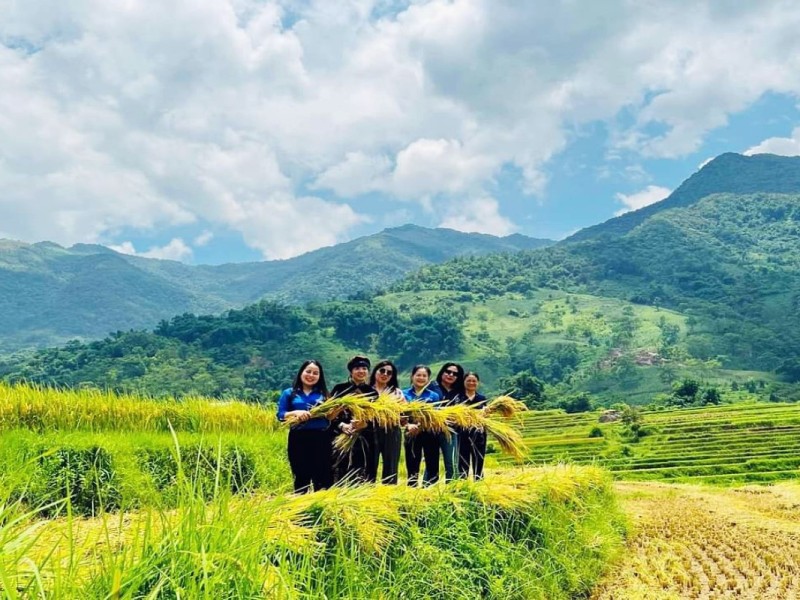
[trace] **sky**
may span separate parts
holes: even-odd
[[[502,235],[517,233],[558,240],[580,229],[662,199],[709,159],[724,152],[800,155],[800,2],[790,1],[523,0],[281,0],[0,0],[0,237],[29,242],[98,243],[127,253],[199,264],[282,259],[406,223]]]

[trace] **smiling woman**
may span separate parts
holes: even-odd
[[[322,417],[312,418],[310,409],[326,400],[328,393],[322,366],[317,360],[307,360],[301,366],[297,373],[292,387],[283,391],[278,402],[278,419],[283,421],[288,418],[298,423],[291,426],[288,441],[288,457],[294,480],[294,492],[301,493],[310,491],[312,484],[315,490],[325,489],[333,485],[332,454],[332,434],[328,420]]]

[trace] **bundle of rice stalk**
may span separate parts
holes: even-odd
[[[500,396],[489,402],[486,407],[486,414],[492,414],[496,413],[503,417],[507,418],[515,415],[516,413],[528,410],[524,403],[515,399],[510,396]]]
[[[400,399],[393,395],[384,393],[378,396],[371,404],[368,410],[370,414],[369,420],[376,426],[387,430],[400,425],[401,417],[405,411],[408,403],[404,399]]]
[[[347,412],[356,420],[369,420],[366,418],[372,411],[372,401],[367,395],[349,395],[328,399],[318,404],[310,409],[310,413],[312,418],[324,417],[330,420],[334,420],[343,413]],[[285,423],[291,426],[297,424],[298,420],[293,417],[287,417]]]
[[[333,442],[333,449],[338,455],[343,456],[350,454],[354,448],[360,436],[360,432],[355,432],[349,435],[344,433],[341,433],[336,436]]]
[[[485,417],[480,410],[472,406],[464,404],[458,404],[454,405],[441,407],[438,411],[445,416],[447,423],[451,426],[455,426],[461,428],[480,428],[484,426]]]
[[[407,416],[424,431],[435,433],[442,433],[449,438],[451,432],[448,426],[448,416],[446,411],[441,407],[441,403],[431,403],[423,401],[412,401],[401,405],[404,413]]]
[[[522,436],[514,427],[505,422],[492,418],[485,418],[483,424],[484,430],[495,438],[503,452],[521,460],[525,457],[525,447]]]

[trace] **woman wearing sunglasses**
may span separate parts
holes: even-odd
[[[401,427],[382,428],[376,426],[376,443],[377,459],[374,464],[375,472],[368,473],[368,477],[372,482],[377,479],[378,460],[382,462],[382,483],[387,484],[398,484],[398,472],[402,441]],[[383,360],[376,364],[370,376],[369,384],[380,395],[389,395],[396,399],[406,401],[399,387],[396,367],[390,360]]]
[[[432,385],[433,390],[439,393],[445,406],[464,402],[464,370],[462,366],[454,362],[446,362],[438,373],[435,386]],[[446,482],[452,481],[459,476],[458,469],[459,436],[462,432],[456,428],[452,428],[452,432],[449,438],[443,434],[438,434],[438,440],[444,462]]]

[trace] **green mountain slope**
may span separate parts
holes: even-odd
[[[540,247],[551,242],[516,235],[503,238],[438,229],[405,226],[309,253],[289,260],[210,266],[191,266],[180,263],[118,254],[102,246],[77,245],[67,249],[48,242],[30,245],[0,239],[0,352],[59,343],[74,338],[97,338],[115,330],[152,327],[160,320],[183,312],[214,313],[269,298],[295,303],[341,297],[387,285],[419,266],[461,255],[475,255]]]
[[[666,199],[638,210],[629,212],[603,223],[583,229],[567,239],[565,243],[580,241],[601,237],[611,237],[623,235],[659,212],[675,208],[690,206],[704,197],[719,193],[727,193],[740,195],[758,193],[800,193],[800,160],[796,157],[789,157],[766,154],[747,156],[731,153],[725,153],[715,158],[687,179]]]
[[[396,285],[398,291],[445,289],[496,295],[512,292],[528,293],[541,287],[627,300],[639,304],[666,307],[691,317],[692,336],[690,352],[699,358],[718,358],[729,367],[773,370],[784,360],[800,352],[800,195],[759,194],[743,196],[724,194],[710,196],[688,207],[661,211],[624,235],[614,238],[598,238],[515,255],[460,259],[422,269]]]

